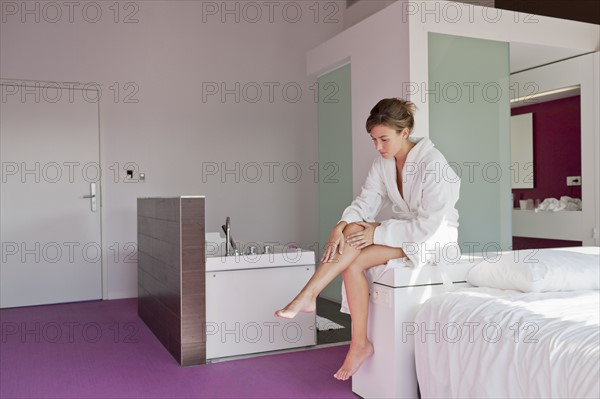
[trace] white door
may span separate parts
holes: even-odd
[[[98,91],[61,87],[55,84],[28,82],[5,82],[0,85],[2,96],[0,106],[0,155],[2,170],[0,197],[0,239],[1,243],[0,304],[1,308],[102,299],[99,139],[99,118]]]

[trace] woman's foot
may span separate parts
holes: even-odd
[[[374,348],[371,342],[367,340],[365,344],[357,344],[351,343],[349,351],[341,368],[333,375],[336,379],[344,381],[351,377],[360,367],[363,362],[374,353]]]
[[[289,304],[284,308],[275,312],[275,316],[290,319],[294,318],[299,312],[310,313],[314,312],[316,309],[316,300],[307,296],[299,297],[301,296],[297,297]]]

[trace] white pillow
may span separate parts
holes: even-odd
[[[600,290],[600,256],[596,254],[583,253],[564,250],[548,249],[532,249],[498,253],[496,257],[486,259],[473,267],[469,272],[467,280],[471,285],[503,289],[515,289],[524,292],[567,291],[584,290]]]

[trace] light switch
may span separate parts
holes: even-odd
[[[568,176],[567,179],[567,186],[581,186],[581,176]]]

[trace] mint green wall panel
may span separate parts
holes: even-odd
[[[511,248],[512,212],[510,177],[510,113],[509,90],[509,43],[433,33],[428,37],[429,71],[429,81],[425,90],[420,94],[429,98],[430,137],[461,177],[461,194],[457,206],[459,213],[459,241],[464,252],[468,251],[493,253],[497,249],[507,250]]]
[[[318,79],[319,95],[318,109],[319,191],[319,244],[322,254],[332,228],[340,220],[343,210],[353,201],[352,174],[352,131],[351,108],[351,72],[350,63],[322,76]],[[341,277],[339,276],[323,290],[322,296],[334,300],[341,301]]]

